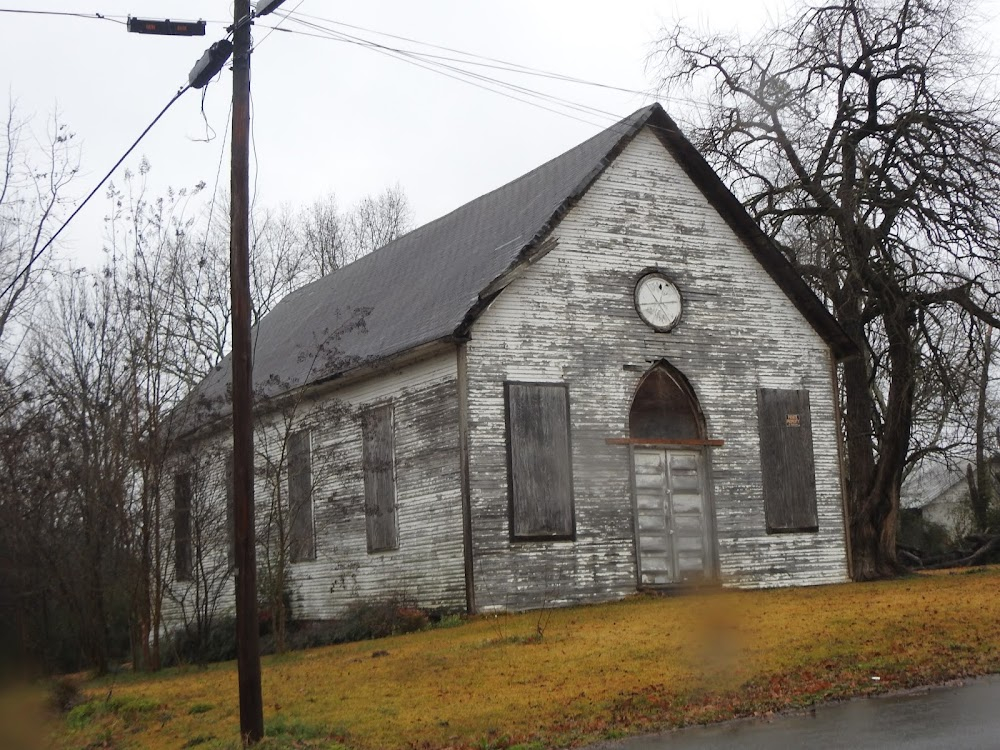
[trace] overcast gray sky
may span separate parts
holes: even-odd
[[[345,207],[364,195],[398,182],[409,197],[420,225],[524,173],[654,99],[652,94],[630,93],[463,64],[463,68],[604,112],[574,110],[553,101],[530,99],[554,113],[346,41],[329,38],[333,31],[395,47],[454,58],[464,56],[374,33],[381,32],[640,92],[651,91],[653,79],[646,71],[645,59],[662,25],[680,19],[705,28],[735,28],[748,37],[786,4],[783,0],[719,0],[710,4],[673,0],[514,0],[490,4],[465,0],[371,0],[347,3],[318,0],[286,0],[280,11],[293,14],[284,21],[277,13],[261,19],[254,31],[253,94],[258,202],[302,204],[331,191]],[[104,14],[108,20],[0,13],[0,69],[6,74],[6,90],[41,138],[54,110],[73,129],[82,146],[81,174],[73,184],[73,196],[84,196],[185,81],[189,70],[211,42],[223,36],[233,8],[221,0],[6,0],[0,7]],[[212,188],[222,156],[221,182],[228,184],[228,116],[232,81],[228,69],[205,90],[203,120],[201,91],[188,91],[150,133],[127,165],[135,169],[141,154],[149,160],[154,191],[206,182]],[[74,224],[60,255],[77,264],[98,260],[107,201],[96,197]],[[159,37],[127,33],[121,22],[128,16],[209,20],[207,37]],[[663,101],[676,115],[686,104]],[[206,119],[216,138],[206,143]]]

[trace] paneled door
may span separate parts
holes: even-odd
[[[701,581],[713,577],[714,546],[705,477],[704,457],[701,451],[635,447],[633,453],[635,524],[640,586],[654,586]]]

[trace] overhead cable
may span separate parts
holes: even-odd
[[[91,191],[41,248],[34,253],[30,259],[24,266],[11,280],[0,295],[0,297],[5,297],[14,287],[30,270],[34,264],[85,206],[125,160],[134,150],[142,140],[170,108],[191,86],[185,85],[178,90],[170,100],[142,132],[125,152]]]
[[[127,17],[107,15],[99,13],[83,13],[59,11],[51,11],[24,9],[6,8],[0,8],[0,13],[48,16],[56,16],[80,18],[92,20],[104,20],[126,25],[127,21],[122,19]]]

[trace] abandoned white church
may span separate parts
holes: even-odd
[[[474,612],[615,599],[642,589],[705,582],[747,587],[823,584],[848,580],[843,479],[837,429],[836,362],[853,351],[845,333],[659,105],[649,106],[527,174],[286,297],[254,330],[258,434],[257,516],[260,525],[277,480],[287,516],[289,594],[294,618],[334,618],[352,600],[402,592],[424,607]],[[184,433],[189,456],[223,455],[231,441],[224,406],[229,378],[228,361],[188,397]],[[196,485],[182,466],[174,480],[176,592],[191,586],[191,497],[209,483],[225,498],[226,461],[217,460]],[[287,471],[264,472],[267,461]]]

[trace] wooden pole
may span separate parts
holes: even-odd
[[[250,285],[249,271],[249,176],[251,7],[249,0],[234,0],[233,102],[231,156],[231,255],[230,262],[233,333],[232,367],[233,431],[233,486],[235,535],[237,648],[241,738],[245,745],[255,744],[263,737],[263,722],[256,581],[255,535],[253,484],[253,434]]]

